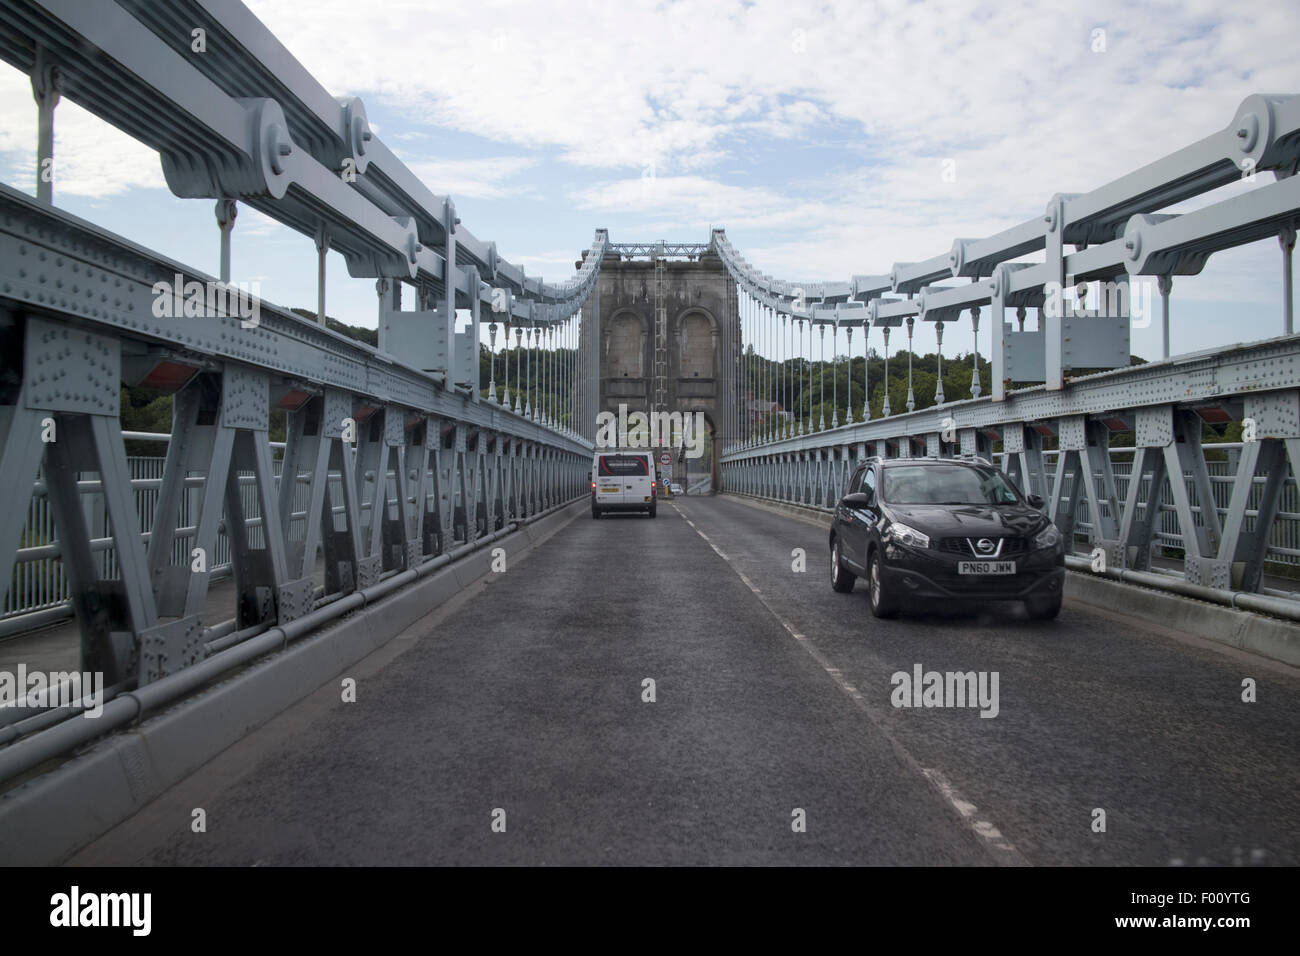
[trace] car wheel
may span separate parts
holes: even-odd
[[[591,515],[593,519],[600,519],[601,515],[600,509],[593,505],[591,511]]]
[[[657,514],[657,507],[651,507],[648,512],[650,518],[655,518]]]
[[[857,576],[844,568],[841,559],[840,541],[837,536],[832,544],[831,555],[831,586],[836,592],[845,593],[852,591]]]
[[[870,555],[868,563],[868,578],[871,613],[878,618],[892,618],[898,613],[898,605],[896,599],[888,593],[881,574],[881,564],[878,551],[873,550]]]
[[[1026,602],[1026,610],[1031,618],[1037,620],[1052,620],[1058,616],[1062,606],[1062,595],[1059,593],[1050,598]]]

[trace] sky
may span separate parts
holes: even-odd
[[[613,242],[704,242],[720,226],[751,265],[790,281],[842,280],[948,252],[954,238],[984,236],[1041,214],[1052,194],[1091,189],[1225,127],[1247,94],[1300,91],[1300,5],[1291,0],[1064,3],[1051,0],[831,2],[476,2],[248,0],[247,4],[331,94],[361,96],[374,131],[438,194],[452,194],[464,225],[530,274],[564,281],[597,228],[608,228]],[[218,272],[219,237],[211,200],[176,199],[167,189],[157,155],[65,98],[55,114],[55,205],[212,275]],[[1213,256],[1201,276],[1175,278],[1171,310],[1175,354],[1282,333],[1281,248],[1271,239]],[[232,279],[258,283],[263,297],[280,305],[316,308],[316,253],[312,240],[241,206],[233,236]],[[26,75],[0,64],[0,181],[33,193],[37,110]],[[341,255],[329,254],[327,311],[346,322],[376,326],[374,281],[349,278]],[[1133,353],[1159,357],[1159,321],[1132,330]],[[948,327],[944,354],[969,351],[970,334]],[[1254,185],[1234,182],[1200,204],[1273,181],[1263,173]],[[934,350],[933,330],[919,324],[917,351]],[[980,334],[985,356],[990,343],[986,308]]]

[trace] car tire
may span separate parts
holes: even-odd
[[[886,590],[880,571],[880,560],[878,551],[873,549],[868,560],[868,584],[870,608],[873,616],[883,619],[895,617],[899,610],[897,600]]]
[[[1058,616],[1062,606],[1062,595],[1058,593],[1052,597],[1026,602],[1026,609],[1031,619],[1038,620],[1053,620]]]
[[[831,585],[834,591],[841,593],[847,593],[852,591],[857,577],[855,574],[845,569],[840,558],[840,541],[836,536],[831,549]]]
[[[657,514],[657,507],[651,507],[648,511],[649,517],[653,519]]]
[[[593,505],[591,511],[592,520],[601,518],[601,511],[597,507]]]

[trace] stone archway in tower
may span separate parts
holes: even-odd
[[[604,358],[610,378],[645,378],[648,372],[645,366],[645,348],[648,331],[644,318],[631,310],[622,310],[610,319],[604,342]]]
[[[673,325],[673,347],[676,351],[675,362],[678,378],[684,381],[697,379],[716,380],[718,372],[719,330],[718,321],[708,310],[698,306],[689,306],[678,315]]]
[[[720,456],[716,441],[717,433],[713,419],[708,412],[701,411],[704,421],[704,431],[702,447],[702,455],[698,458],[689,458],[676,466],[685,471],[679,471],[677,479],[687,494],[712,494],[717,492],[721,483]],[[683,414],[694,416],[697,412],[691,411]]]
[[[649,325],[646,317],[635,310],[626,308],[616,311],[603,326],[600,347],[601,388],[603,399],[602,409],[617,413],[620,405],[626,405],[629,411],[648,411],[649,384],[652,373],[648,352],[649,344]]]

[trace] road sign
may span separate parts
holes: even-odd
[[[660,453],[659,460],[662,465],[669,465],[672,461],[672,456],[668,451]]]

